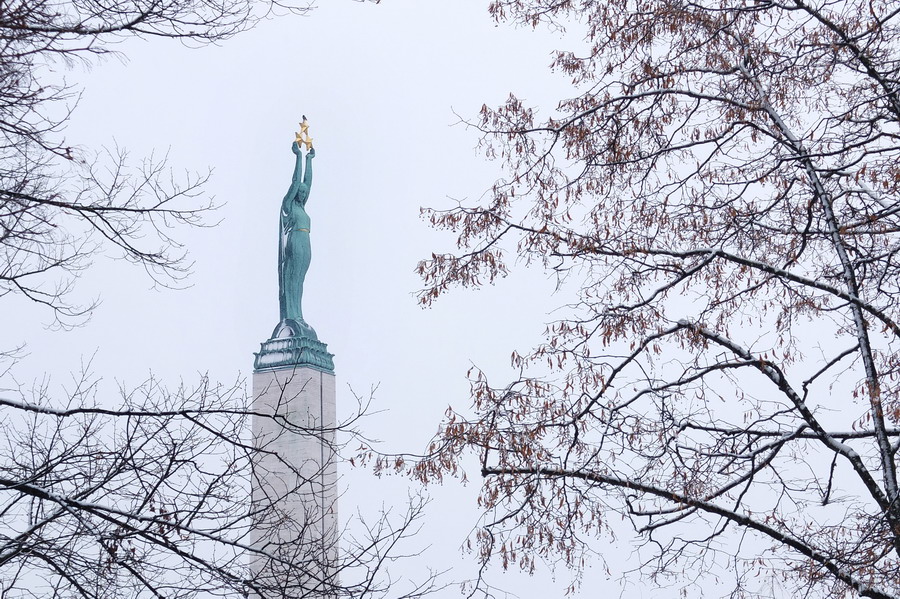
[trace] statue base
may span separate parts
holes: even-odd
[[[280,322],[276,327],[270,339],[262,343],[260,352],[254,354],[254,372],[304,366],[330,373],[334,372],[333,354],[327,352],[327,345],[319,340],[313,328],[304,321],[287,319]]]

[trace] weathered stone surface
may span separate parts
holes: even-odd
[[[335,434],[335,378],[333,374],[309,367],[297,367],[254,372],[253,379],[253,434],[255,447],[266,452],[255,461],[252,482],[253,508],[259,512],[251,544],[266,554],[252,558],[251,568],[260,582],[277,586],[279,591],[261,599],[285,599],[297,597],[330,597],[338,548],[337,489]],[[295,574],[299,564],[303,574]]]

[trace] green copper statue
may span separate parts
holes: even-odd
[[[312,147],[312,139],[308,135],[308,126],[305,116],[301,126],[301,131],[292,145],[292,150],[295,155],[295,165],[291,185],[282,202],[280,213],[278,270],[279,288],[280,321],[273,334],[273,338],[301,336],[317,339],[316,332],[303,320],[302,307],[303,285],[310,263],[311,256],[310,237],[310,218],[305,209],[312,182],[312,161],[315,156],[315,151]],[[307,145],[304,170],[301,144]]]
[[[330,373],[334,372],[333,354],[327,352],[327,345],[319,340],[313,328],[305,322],[302,312],[302,302],[304,282],[310,263],[310,218],[305,209],[309,197],[312,180],[312,160],[316,156],[308,130],[309,126],[304,115],[300,131],[291,147],[296,161],[291,185],[281,204],[279,227],[278,273],[280,320],[269,339],[261,344],[260,351],[255,353],[254,372],[302,367],[306,367]],[[305,165],[303,152],[301,146],[306,146]]]

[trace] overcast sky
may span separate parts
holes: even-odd
[[[88,324],[69,332],[47,330],[49,315],[34,306],[8,303],[3,322],[8,344],[27,342],[28,355],[16,374],[22,382],[49,370],[54,386],[65,385],[68,373],[93,356],[93,370],[108,383],[139,384],[150,372],[173,384],[205,373],[226,382],[250,375],[253,355],[278,322],[276,233],[279,205],[292,177],[291,143],[302,113],[308,116],[317,154],[308,211],[312,219],[313,258],[304,293],[304,315],[335,355],[339,412],[353,409],[350,387],[364,396],[376,385],[375,408],[382,411],[366,423],[366,432],[382,440],[385,451],[421,451],[434,433],[448,404],[463,410],[469,406],[466,372],[474,363],[499,383],[509,374],[508,358],[512,350],[527,351],[538,343],[551,310],[562,302],[544,272],[520,269],[490,290],[457,290],[426,311],[418,307],[413,293],[422,285],[413,271],[418,260],[434,251],[452,250],[453,236],[431,230],[419,217],[420,206],[445,207],[480,197],[502,172],[477,153],[478,132],[457,123],[460,117],[475,117],[483,103],[499,105],[510,92],[549,109],[567,88],[563,78],[548,73],[551,49],[560,46],[560,34],[493,25],[483,0],[452,1],[388,0],[379,5],[342,0],[324,0],[310,16],[274,19],[217,47],[190,49],[170,40],[130,41],[119,47],[128,60],[108,59],[87,70],[77,66],[64,75],[85,90],[66,135],[71,145],[127,147],[133,158],[167,153],[175,170],[215,171],[206,190],[223,206],[214,216],[219,226],[179,232],[195,263],[189,289],[156,290],[141,269],[107,257],[83,275],[77,291],[83,299],[98,296],[103,302]],[[424,530],[411,550],[431,546],[421,559],[439,569],[458,563],[450,578],[474,576],[473,561],[459,558],[459,547],[476,523],[477,471],[468,487],[437,489]],[[344,467],[343,515],[397,501],[411,484],[404,480],[380,480]],[[620,592],[621,557],[630,555],[628,536],[598,545],[611,558],[609,575],[596,562],[581,596]],[[568,573],[540,571],[532,578],[491,579],[527,598],[558,592],[570,582]],[[667,596],[634,579],[623,593],[630,597]],[[422,560],[405,565],[408,574],[422,568]]]

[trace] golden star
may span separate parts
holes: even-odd
[[[301,132],[301,134],[306,134],[308,131],[309,125],[305,118],[300,124]]]
[[[298,145],[298,147],[302,144],[304,143],[303,134],[302,132],[298,133],[295,133],[295,141]]]
[[[313,138],[307,135],[307,136],[303,142],[306,146],[307,150],[311,149],[313,145]]]

